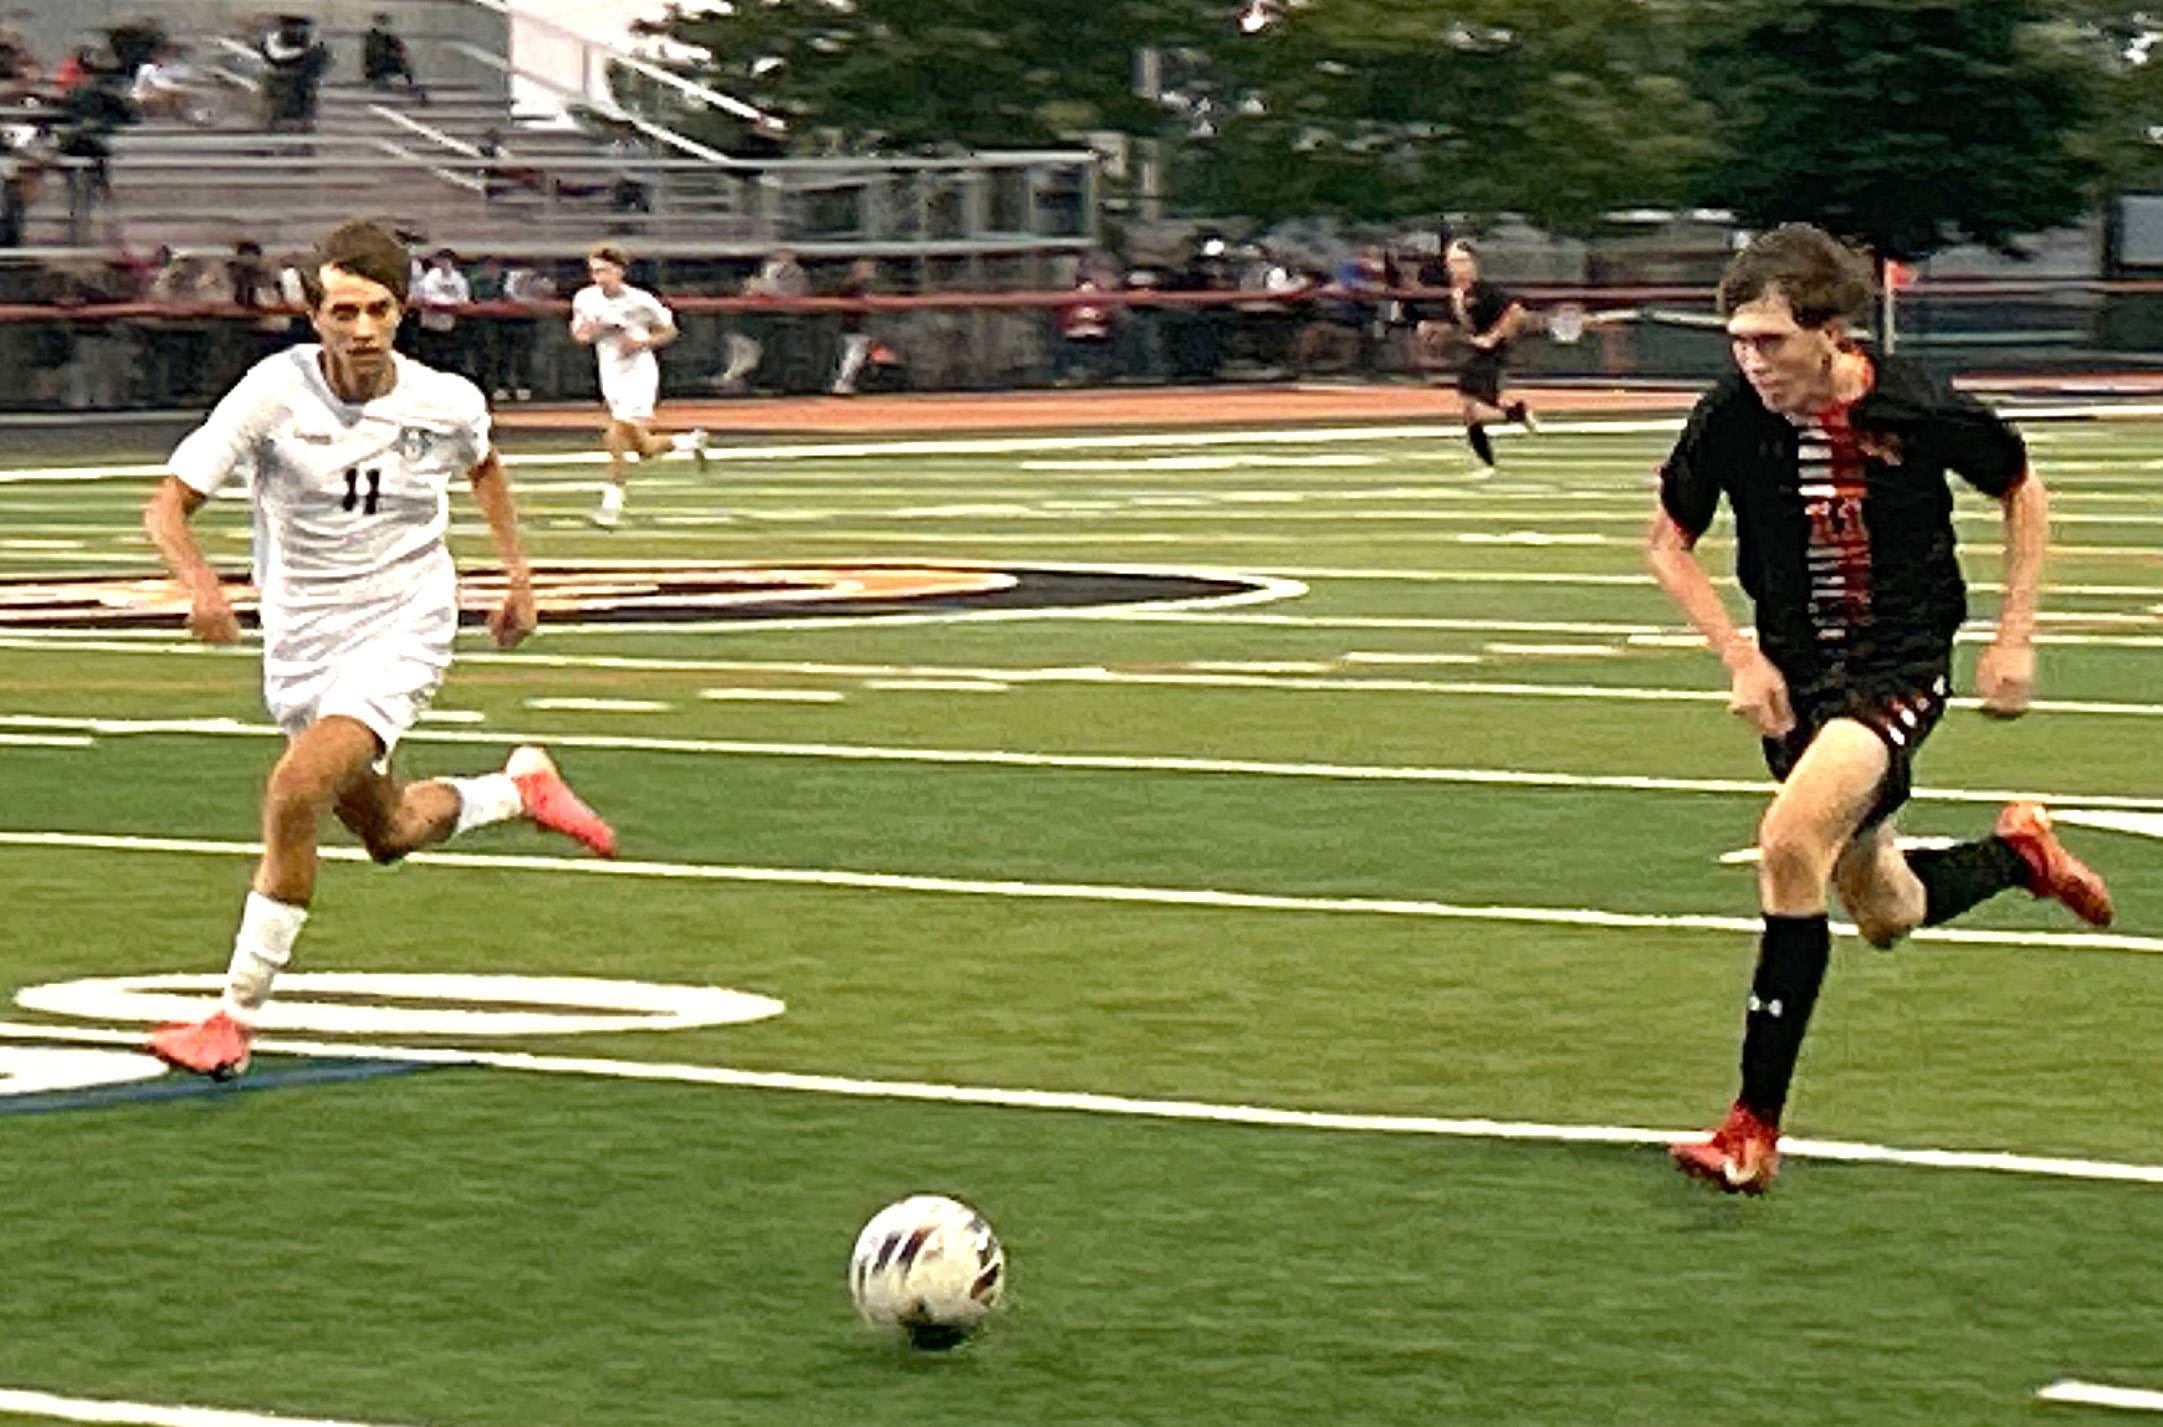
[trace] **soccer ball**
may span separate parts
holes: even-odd
[[[899,1329],[913,1347],[930,1350],[950,1349],[972,1336],[1004,1298],[1006,1272],[1003,1247],[988,1222],[967,1205],[941,1195],[916,1195],[891,1204],[870,1219],[857,1238],[849,1266],[849,1285],[858,1314],[869,1323]]]

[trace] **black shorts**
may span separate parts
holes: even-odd
[[[1861,723],[1879,737],[1891,758],[1876,800],[1858,828],[1869,829],[1893,814],[1911,796],[1912,758],[1942,716],[1951,691],[1943,664],[1813,689],[1790,687],[1797,723],[1785,737],[1762,739],[1765,760],[1776,781],[1784,781],[1821,729],[1836,718],[1849,718]]]
[[[1501,348],[1489,349],[1474,348],[1458,372],[1457,388],[1462,395],[1492,406],[1500,406],[1505,353]]]

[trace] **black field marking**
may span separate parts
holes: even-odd
[[[1094,608],[1253,595],[1270,587],[1267,580],[1234,575],[1134,570],[860,561],[809,561],[793,566],[535,564],[533,577],[541,624],[660,624]],[[0,578],[0,630],[179,630],[184,614],[162,581],[95,575]],[[480,627],[501,599],[494,572],[476,569],[462,579],[460,623]],[[227,581],[242,625],[258,626],[253,593],[237,578]]]
[[[41,1114],[122,1107],[139,1104],[350,1082],[445,1068],[442,1064],[403,1063],[381,1060],[314,1060],[293,1066],[265,1070],[258,1065],[239,1077],[222,1081],[175,1071],[160,1079],[68,1091],[55,1091],[13,1096],[0,1095],[0,1116]]]

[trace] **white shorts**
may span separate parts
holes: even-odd
[[[604,381],[602,388],[603,399],[613,420],[628,422],[649,422],[655,414],[658,393],[659,375],[657,366],[648,366],[641,370],[615,374]]]
[[[290,738],[326,716],[349,716],[372,730],[382,743],[385,759],[430,703],[449,666],[457,623],[456,582],[431,579],[423,587],[392,598],[351,605],[288,612],[265,632],[264,697],[269,711]]]

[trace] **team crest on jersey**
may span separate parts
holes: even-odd
[[[1212,607],[1268,602],[1305,592],[1295,581],[1237,574],[1091,567],[1045,567],[869,561],[786,565],[736,563],[537,565],[532,568],[536,602],[543,627],[588,624],[671,624],[816,618],[965,617],[1036,610],[1091,609],[1132,605]],[[164,578],[78,575],[0,581],[0,629],[114,630],[182,628],[189,603],[176,584]],[[501,600],[504,586],[500,573],[482,568],[461,574],[461,623],[479,625]],[[254,623],[254,591],[234,580],[227,590],[243,623]]]
[[[398,455],[411,466],[425,463],[443,438],[440,434],[424,428],[414,427],[403,427],[395,444]]]

